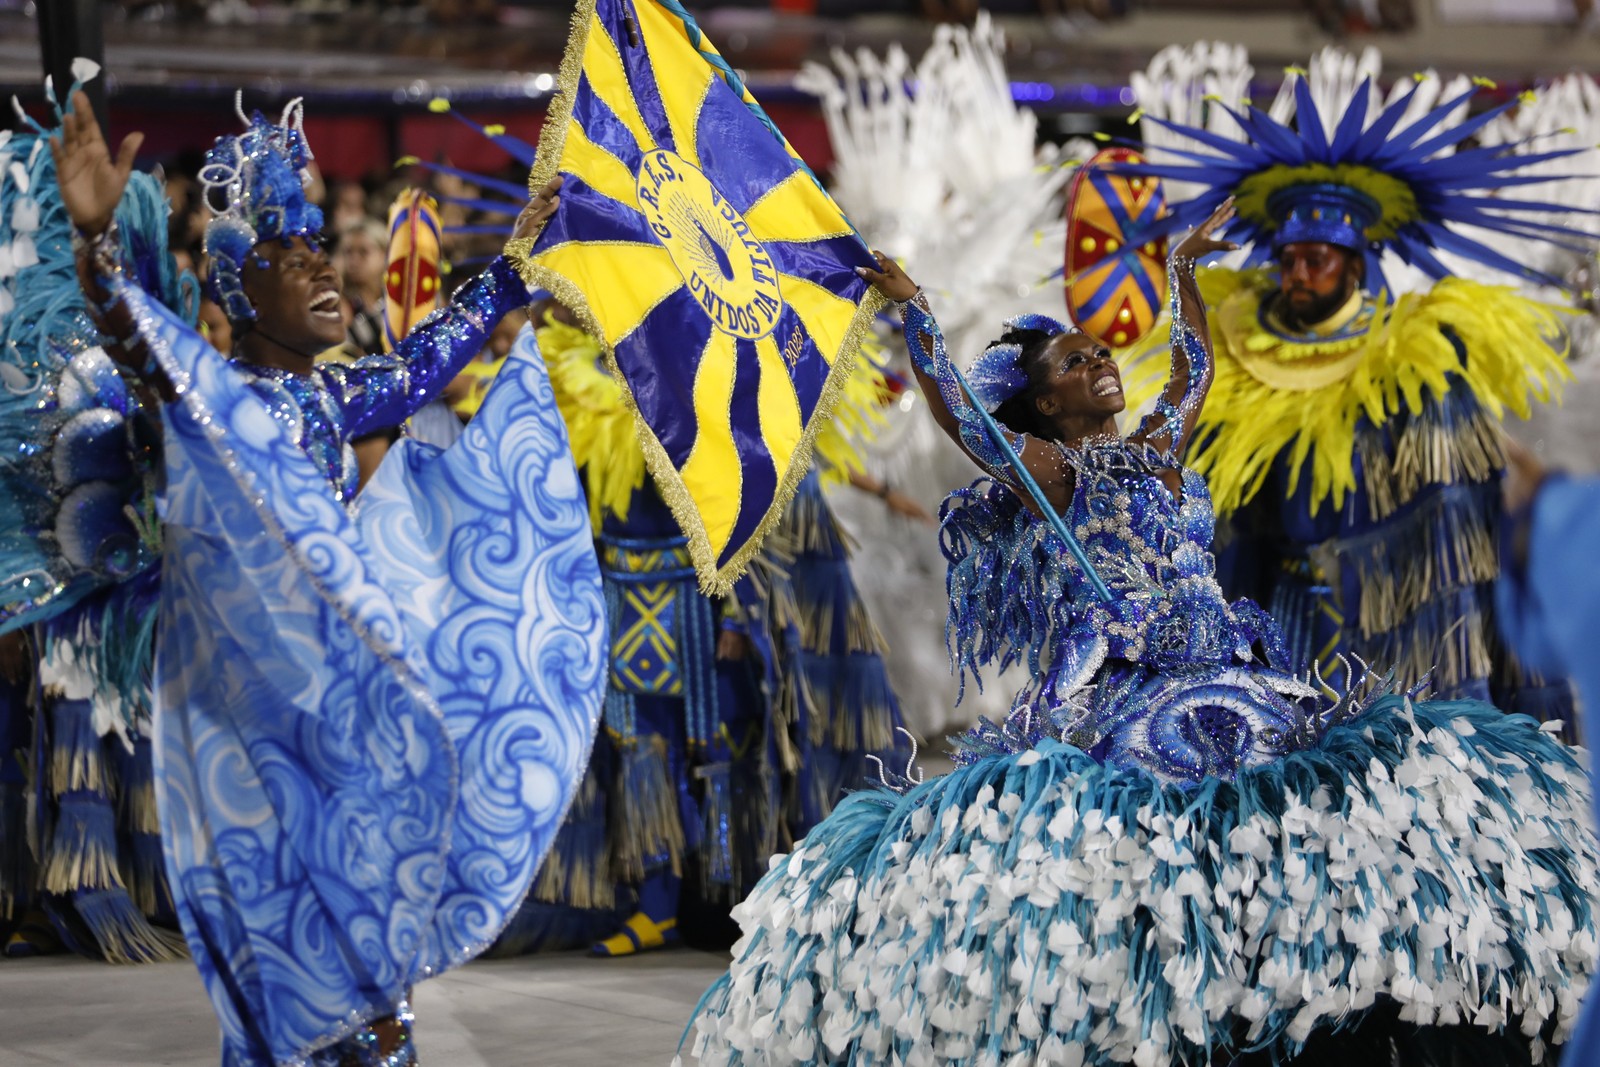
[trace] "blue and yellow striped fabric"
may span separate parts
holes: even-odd
[[[853,271],[872,262],[861,238],[676,0],[581,0],[530,185],[537,189],[558,173],[565,177],[560,209],[536,241],[508,245],[530,283],[548,288],[600,338],[641,422],[641,440],[658,487],[682,526],[703,586],[714,593],[728,590],[779,516],[809,464],[812,442],[851,370],[862,335],[882,301]]]
[[[680,594],[694,591],[686,583],[694,574],[684,542],[632,541],[605,538],[599,549],[603,577],[614,591],[609,613],[612,630],[612,687],[624,692],[680,697],[684,695],[684,679],[681,658],[681,630],[686,621],[681,616]]]

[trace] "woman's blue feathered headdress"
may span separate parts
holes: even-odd
[[[311,179],[308,168],[312,155],[303,133],[303,107],[298,97],[285,108],[278,124],[271,123],[258,112],[246,118],[240,105],[237,111],[247,130],[237,137],[220,137],[207,156],[199,177],[208,205],[216,215],[206,229],[205,249],[209,262],[207,273],[208,294],[234,323],[253,323],[256,313],[243,292],[242,271],[252,249],[263,241],[300,237],[316,242],[323,226],[323,211],[307,199],[305,190]]]
[[[1028,386],[1028,375],[1018,363],[1022,352],[1022,344],[998,342],[991,345],[975,359],[966,376],[968,383],[984,408],[991,413]],[[1037,331],[1053,337],[1073,328],[1055,319],[1041,314],[1025,314],[1006,321],[1003,327],[1002,336],[1013,331]]]
[[[1189,229],[1204,221],[1229,195],[1236,198],[1237,216],[1225,236],[1251,247],[1250,262],[1259,264],[1293,241],[1323,241],[1366,253],[1368,286],[1375,291],[1386,287],[1379,258],[1385,248],[1437,280],[1452,274],[1436,254],[1445,251],[1538,283],[1560,285],[1559,280],[1517,261],[1461,230],[1467,227],[1574,247],[1569,241],[1591,244],[1595,235],[1540,220],[1563,211],[1562,205],[1505,195],[1511,187],[1553,181],[1551,175],[1518,173],[1531,165],[1575,155],[1578,149],[1525,152],[1528,142],[1467,147],[1483,127],[1520,101],[1517,97],[1459,123],[1451,118],[1485,83],[1480,82],[1406,122],[1416,85],[1373,114],[1371,79],[1361,84],[1335,123],[1325,123],[1306,76],[1292,70],[1295,117],[1291,126],[1248,104],[1237,110],[1214,100],[1237,124],[1242,139],[1148,115],[1143,118],[1198,143],[1201,149],[1162,149],[1180,161],[1122,165],[1123,172],[1199,184],[1203,191],[1179,205],[1142,236],[1147,239]]]

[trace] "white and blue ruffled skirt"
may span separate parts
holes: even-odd
[[[856,793],[772,868],[735,914],[743,930],[730,971],[707,992],[693,1023],[693,1054],[702,1065],[852,1064],[915,1067],[1286,1062],[1334,1032],[1359,1032],[1364,1021],[1388,1019],[1400,1034],[1466,1037],[1467,1063],[1536,1061],[1570,1034],[1595,967],[1596,851],[1587,775],[1579,755],[1525,719],[1473,701],[1419,703],[1389,695],[1352,720],[1328,728],[1307,748],[1241,771],[1235,779],[1173,785],[1139,769],[1116,769],[1054,738],[981,758],[900,794],[885,788]],[[1382,1062],[1408,1057],[1399,1044],[1382,1044]]]

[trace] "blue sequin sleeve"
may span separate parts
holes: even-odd
[[[436,397],[464,366],[482,350],[492,330],[505,314],[529,303],[528,288],[508,259],[502,255],[456,293],[450,303],[417,325],[394,352],[365,357],[349,367],[330,363],[316,368],[344,417],[346,438],[396,426]]]
[[[1194,426],[1195,419],[1209,389],[1214,373],[1213,361],[1205,319],[1205,307],[1199,293],[1194,260],[1173,255],[1168,262],[1171,367],[1167,385],[1156,401],[1154,408],[1141,422],[1133,437],[1157,446],[1180,450]]]
[[[960,442],[974,459],[991,474],[1010,483],[1014,477],[1005,456],[990,437],[986,425],[967,397],[957,377],[942,335],[924,293],[920,291],[913,298],[899,304],[910,356],[916,368],[936,383],[943,406],[959,425]],[[1023,435],[1008,432],[1007,437],[1019,454],[1024,446]]]

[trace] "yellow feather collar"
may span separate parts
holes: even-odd
[[[600,362],[601,350],[597,341],[581,329],[563,324],[548,316],[536,333],[540,349],[547,365],[556,402],[566,424],[574,459],[584,478],[593,530],[598,535],[606,513],[626,519],[633,493],[645,483],[645,458],[632,414],[625,404],[622,389]]]
[[[1271,304],[1262,304],[1273,292],[1241,288],[1214,310],[1210,318],[1214,344],[1219,351],[1226,350],[1250,376],[1271,389],[1301,392],[1321,389],[1346,379],[1365,358],[1380,333],[1387,311],[1370,298],[1354,297],[1357,305],[1347,326],[1332,336],[1301,340],[1293,338],[1272,313]]]
[[[1533,400],[1551,400],[1570,373],[1564,363],[1569,344],[1556,307],[1529,300],[1510,289],[1453,278],[1440,281],[1427,293],[1406,295],[1390,307],[1371,301],[1363,309],[1367,329],[1341,338],[1297,343],[1263,324],[1259,304],[1274,286],[1266,271],[1239,272],[1215,269],[1200,272],[1201,289],[1210,308],[1217,376],[1199,421],[1189,463],[1207,478],[1219,516],[1235,511],[1258,494],[1279,455],[1288,455],[1291,495],[1308,460],[1314,511],[1328,501],[1339,507],[1355,486],[1356,429],[1363,415],[1376,426],[1402,411],[1420,409],[1425,393],[1442,397],[1451,387],[1466,387],[1496,419],[1508,409],[1526,418]],[[1154,348],[1132,353],[1134,382],[1147,383],[1158,378]],[[1443,330],[1447,329],[1461,339],[1470,358],[1463,362]]]

